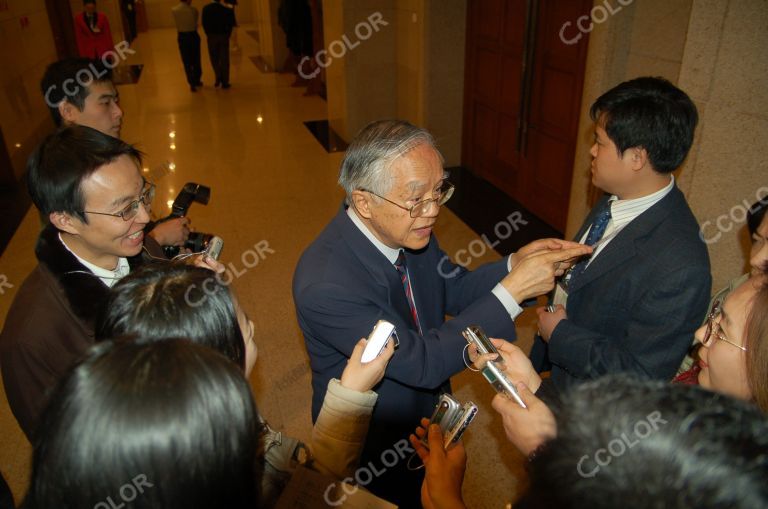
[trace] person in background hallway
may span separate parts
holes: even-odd
[[[101,59],[106,52],[113,50],[113,44],[109,21],[104,13],[96,11],[96,0],[84,0],[84,12],[75,16],[75,33],[79,55],[83,57],[95,59]]]
[[[231,36],[232,44],[232,52],[236,52],[240,51],[240,47],[238,41],[238,37],[237,30],[238,24],[236,18],[235,9],[238,4],[238,0],[227,0],[223,2],[225,6],[232,9],[234,21],[234,25]]]
[[[172,12],[178,33],[177,40],[188,84],[192,92],[196,91],[198,87],[202,86],[201,78],[202,72],[201,66],[200,37],[197,31],[198,21],[198,12],[196,8],[191,5],[191,0],[180,0],[179,4],[172,8]]]
[[[284,66],[283,72],[292,72],[298,76],[292,86],[302,86],[306,80],[298,72],[298,66],[304,56],[312,56],[313,50],[312,15],[308,0],[282,0],[278,10],[278,23],[285,33],[286,37],[286,47],[290,50]]]
[[[125,18],[128,22],[126,37],[131,43],[137,36],[136,14],[136,0],[122,0],[121,5]]]
[[[206,35],[210,61],[216,76],[215,86],[224,89],[230,88],[229,75],[229,39],[235,23],[233,10],[222,5],[219,0],[214,0],[202,9],[202,24]]]

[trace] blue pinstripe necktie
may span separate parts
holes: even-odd
[[[585,245],[594,246],[602,238],[604,233],[611,218],[611,200],[604,202],[602,207],[596,215],[585,241]],[[568,286],[572,285],[574,280],[583,273],[591,259],[591,256],[586,256],[574,266],[568,279]]]

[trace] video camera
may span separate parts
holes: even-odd
[[[209,201],[211,189],[207,186],[191,182],[187,182],[183,187],[175,199],[172,205],[170,214],[166,217],[158,221],[158,223],[181,217],[185,217],[191,204],[195,202],[207,205]],[[195,232],[190,232],[188,239],[183,246],[194,253],[202,252],[207,248],[214,235],[209,233]],[[178,246],[164,246],[163,248],[167,257],[172,258],[178,254],[181,248]]]

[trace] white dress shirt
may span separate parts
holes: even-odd
[[[78,261],[88,269],[102,281],[106,285],[110,288],[130,272],[130,267],[126,258],[124,257],[119,257],[117,265],[114,270],[108,270],[97,266],[81,258],[68,247],[61,237],[60,232],[58,237],[64,247],[72,254],[76,257]]]

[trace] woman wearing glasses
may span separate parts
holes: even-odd
[[[763,412],[768,413],[768,274],[764,272],[752,276],[730,293],[724,301],[716,303],[706,322],[696,331],[695,336],[701,347],[698,361],[684,377],[679,376],[673,381],[699,385],[709,390],[754,403]],[[517,346],[501,340],[493,339],[495,345],[502,355],[508,377],[514,381],[527,408],[523,408],[510,399],[498,394],[494,397],[493,406],[502,416],[506,436],[520,451],[533,459],[539,447],[559,436],[555,416],[547,404],[535,395],[542,383],[526,354]],[[411,442],[426,465],[426,486],[422,493],[429,497],[434,507],[464,507],[461,497],[461,485],[466,465],[466,455],[461,445],[447,451],[436,448],[427,451],[413,434]],[[605,439],[605,447],[611,448],[612,440],[624,447],[620,437],[612,435]],[[475,359],[476,368],[494,356],[486,355]],[[604,393],[594,395],[598,404],[605,404]],[[417,428],[416,433],[422,437],[425,429]],[[666,414],[657,412],[662,420]],[[422,427],[429,423],[424,418]],[[712,424],[717,422],[708,417]]]
[[[686,372],[675,378],[676,382],[697,384],[709,389],[741,399],[755,402],[763,411],[768,412],[768,276],[761,274],[748,279],[729,294],[725,301],[716,301],[705,323],[697,331],[695,336],[698,344],[698,361]]]
[[[747,225],[751,240],[749,257],[750,272],[733,279],[724,287],[713,295],[707,314],[708,321],[717,303],[722,304],[727,296],[751,277],[764,273],[768,273],[768,216],[765,215],[768,208],[768,196],[754,203],[747,212]],[[697,356],[701,341],[695,339],[690,351],[681,364],[675,380],[684,383],[695,383],[697,372],[694,368],[698,360]]]

